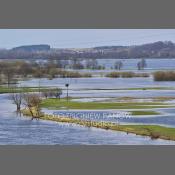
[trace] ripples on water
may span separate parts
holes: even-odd
[[[159,139],[157,140],[152,140],[148,137],[137,136],[133,134],[127,134],[123,132],[106,131],[106,130],[91,128],[81,127],[68,125],[60,123],[56,123],[47,121],[38,121],[34,120],[32,121],[28,118],[21,117],[16,115],[13,111],[15,110],[15,106],[10,102],[7,95],[0,95],[0,109],[1,113],[0,118],[0,144],[2,145],[13,144],[11,145],[18,144],[22,144],[26,145],[35,144],[45,144],[49,145],[62,144],[60,145],[89,144],[107,145],[110,144],[139,144],[137,145],[144,144],[175,144],[175,142],[171,141],[167,141]]]

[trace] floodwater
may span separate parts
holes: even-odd
[[[95,77],[97,78],[58,78],[51,80],[49,80],[45,78],[38,80],[40,79],[33,79],[26,81],[22,81],[20,82],[20,86],[38,86],[39,82],[41,86],[51,86],[63,88],[65,89],[65,84],[69,82],[69,96],[74,97],[101,97],[105,98],[110,97],[141,97],[139,98],[148,97],[166,97],[164,96],[171,97],[175,97],[175,90],[148,90],[127,90],[127,87],[128,88],[132,88],[161,87],[165,87],[170,88],[170,87],[174,88],[175,86],[175,82],[171,81],[159,82],[155,82],[152,77],[146,78],[100,78]],[[66,90],[63,91],[63,96],[65,96],[66,92]],[[121,89],[121,90],[117,90],[117,89]]]
[[[123,132],[110,131],[99,129],[82,127],[75,125],[51,122],[49,121],[34,120],[32,121],[28,118],[21,116],[16,116],[15,107],[8,98],[8,94],[4,95],[0,95],[0,118],[1,116],[0,125],[0,144],[42,144],[53,145],[58,144],[63,145],[86,144],[84,145],[99,144],[97,145],[119,144],[123,145],[128,144],[130,145],[135,144],[139,145],[152,144],[175,144],[175,141],[168,141],[159,139],[155,140],[151,140],[149,137],[137,136],[133,134],[127,134]],[[66,95],[65,84],[69,82],[69,96],[74,97],[82,97],[84,101],[96,100],[97,101],[99,97],[104,100],[115,97],[134,97],[141,98],[164,97],[175,97],[175,90],[131,90],[126,88],[165,87],[175,88],[175,82],[155,82],[152,77],[144,78],[116,78],[95,77],[91,78],[57,78],[52,80],[44,79],[32,79],[19,82],[19,86],[24,86],[28,87],[35,86],[50,86],[63,88],[63,97]],[[119,122],[127,124],[154,124],[175,127],[175,109],[159,109],[163,114],[159,116],[137,116],[118,118],[108,116],[103,119],[104,111],[92,111],[91,120],[97,120],[94,116],[98,115],[98,121],[108,121]],[[175,59],[146,59],[147,65],[146,69],[143,71],[168,70],[173,70],[175,66]],[[132,70],[137,71],[137,63],[140,59],[122,59],[123,65],[122,70]],[[116,60],[112,59],[103,59],[98,60],[101,65],[106,65],[107,69],[110,69],[114,64]],[[68,111],[80,116],[86,116],[89,111]],[[52,111],[44,109],[47,112],[53,113],[58,111]],[[59,111],[64,115],[66,111]]]
[[[68,83],[70,84],[70,89],[78,89],[82,88],[89,89],[109,89],[128,88],[135,88],[154,87],[167,87],[174,86],[175,88],[175,82],[173,81],[164,81],[162,82],[154,81],[152,77],[142,78],[139,77],[135,78],[114,78],[98,77],[95,77],[91,78],[57,78],[50,80],[49,80],[45,78],[39,79],[41,80],[34,78],[36,79],[30,79],[26,81],[21,81],[19,82],[21,86],[38,86],[40,80],[40,85],[43,86],[58,86],[62,88],[65,88],[65,84]]]
[[[29,145],[33,144],[46,145],[82,145],[80,144],[89,145],[93,144],[102,145],[114,145],[118,144],[127,145],[127,144],[132,145],[136,144],[137,145],[144,145],[151,144],[151,145],[155,144],[160,145],[171,144],[175,144],[175,141],[168,141],[159,139],[155,140],[151,140],[149,137],[137,136],[133,134],[127,134],[123,132],[118,132],[106,130],[91,128],[81,127],[74,125],[69,125],[65,124],[39,120],[39,121],[29,119],[22,116],[16,116],[15,110],[15,106],[11,102],[8,97],[8,94],[0,95],[0,109],[1,113],[0,118],[0,145]]]

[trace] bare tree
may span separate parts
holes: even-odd
[[[138,70],[143,70],[147,65],[147,64],[145,59],[140,59],[142,60],[137,63]]]
[[[61,94],[62,96],[62,89],[58,88],[54,89],[53,90],[53,96],[54,94],[55,98],[59,98],[60,99]]]
[[[55,88],[53,89],[49,89],[51,90],[47,89],[42,91],[42,96],[45,98],[51,97],[50,98],[52,97],[59,98],[59,100],[62,94],[62,89],[60,88]]]
[[[13,89],[11,95],[10,93],[10,98],[15,105],[16,105],[17,111],[18,113],[21,109],[21,107],[22,103],[23,95],[22,91],[21,91],[17,93],[18,92],[14,90],[16,89]]]
[[[42,96],[46,98],[46,100],[49,96],[49,90],[43,90],[42,92]]]
[[[98,61],[95,59],[87,59],[86,62],[86,68],[89,69],[93,69],[93,70],[98,68]]]
[[[145,58],[141,59],[141,64],[143,69],[148,66],[147,65],[147,64],[145,59],[143,59]]]
[[[118,70],[120,70],[123,66],[123,65],[122,61],[117,61],[116,63],[115,61],[115,65],[114,68]]]
[[[4,67],[3,70],[3,74],[5,75],[8,87],[10,87],[10,84],[14,81],[15,69],[14,67],[8,65]]]
[[[40,107],[41,103],[41,99],[39,95],[34,93],[33,94],[25,93],[23,99],[25,100],[23,100],[24,102],[23,103],[29,111],[32,117],[32,121],[34,118],[39,119],[41,116],[41,109]]]
[[[142,68],[140,60],[137,64],[138,71],[139,70],[143,69]]]
[[[84,65],[81,63],[80,59],[74,58],[71,60],[71,68],[76,69],[84,69]]]

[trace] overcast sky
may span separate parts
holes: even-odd
[[[152,42],[159,41],[171,41],[175,42],[175,29],[0,29],[0,48],[10,48],[22,45],[41,44],[48,44],[55,48],[79,48],[99,46],[110,45],[134,45]]]

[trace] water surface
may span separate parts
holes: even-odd
[[[8,98],[8,95],[0,95],[0,109],[1,113],[0,118],[0,145],[29,145],[33,144],[46,145],[53,145],[57,144],[64,145],[78,145],[83,144],[87,145],[91,144],[106,145],[113,145],[119,144],[130,145],[135,144],[139,145],[146,144],[175,144],[175,141],[168,141],[159,139],[157,140],[151,140],[149,137],[137,136],[133,134],[127,134],[123,132],[108,131],[106,130],[92,128],[80,127],[73,125],[68,125],[60,123],[56,123],[52,122],[39,120],[39,121],[29,119],[24,117],[16,116],[15,112],[15,107]]]

